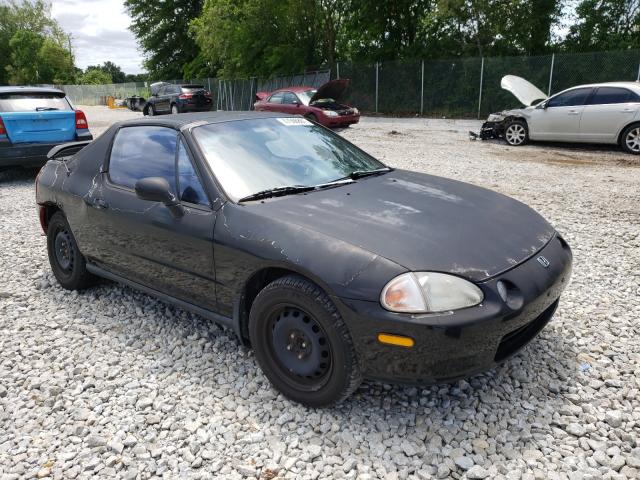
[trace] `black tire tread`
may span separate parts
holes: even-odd
[[[335,329],[346,346],[348,357],[347,361],[349,366],[348,370],[350,373],[344,388],[337,399],[327,406],[336,405],[342,402],[357,390],[363,380],[362,370],[359,365],[357,357],[349,331],[335,305],[327,294],[318,286],[305,278],[298,275],[288,275],[279,278],[267,285],[257,296],[254,303],[260,298],[266,296],[270,296],[272,291],[278,289],[286,289],[305,294],[314,299],[317,304],[328,313]]]
[[[52,257],[53,254],[49,246],[51,240],[47,237],[48,254],[52,269],[58,281],[63,288],[70,290],[81,290],[93,286],[98,279],[86,269],[86,260],[79,250],[73,234],[65,216],[61,211],[57,211],[51,218],[48,226],[48,230],[56,223],[61,223],[66,227],[71,235],[74,250],[76,254],[76,261],[73,276],[67,281],[62,281],[56,274],[53,266],[55,261]]]

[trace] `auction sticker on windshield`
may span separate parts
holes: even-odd
[[[312,123],[304,118],[301,118],[290,117],[286,118],[278,118],[277,120],[284,125],[289,126],[300,126],[311,125]]]

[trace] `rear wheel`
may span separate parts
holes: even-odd
[[[171,107],[171,113],[174,114],[178,114],[180,113],[177,105],[175,104],[174,103]]]
[[[322,407],[338,403],[348,397],[361,384],[362,378],[352,341],[346,326],[332,301],[318,286],[299,276],[291,275],[276,280],[265,287],[255,299],[250,312],[249,327],[250,338],[258,363],[275,388],[294,401],[313,407]]]
[[[47,228],[47,239],[48,255],[51,267],[55,277],[63,288],[70,290],[76,290],[86,288],[92,285],[96,278],[87,271],[85,258],[80,252],[67,220],[61,212],[56,212],[52,217]]]
[[[640,154],[640,124],[636,124],[628,127],[624,130],[621,136],[621,146],[627,153],[636,154],[636,155]]]
[[[514,120],[507,124],[505,129],[504,136],[505,140],[512,146],[518,146],[526,144],[529,141],[528,130],[526,123],[520,120]]]

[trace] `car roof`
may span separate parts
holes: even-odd
[[[175,114],[150,117],[147,116],[129,120],[117,122],[117,126],[133,126],[142,124],[149,125],[169,126],[178,129],[192,125],[210,124],[246,120],[251,119],[293,117],[295,116],[276,112],[236,111],[210,111],[206,112]]]
[[[606,86],[613,87],[621,87],[632,88],[640,90],[640,82],[634,81],[618,81],[616,82],[608,82],[588,84],[580,85],[572,87],[569,89],[579,88],[592,87],[590,88]]]
[[[17,86],[0,86],[0,94],[5,93],[53,93],[64,94],[66,93],[58,89],[47,87],[18,86]]]
[[[294,86],[290,87],[287,87],[278,89],[273,91],[272,93],[281,92],[291,92],[295,93],[304,92],[310,90],[316,90],[316,88],[315,87],[307,86]]]

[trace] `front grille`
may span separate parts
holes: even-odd
[[[500,362],[518,351],[533,339],[546,325],[550,320],[555,312],[559,301],[557,300],[552,304],[537,317],[532,321],[510,332],[503,336],[500,342],[494,358],[495,362]]]

